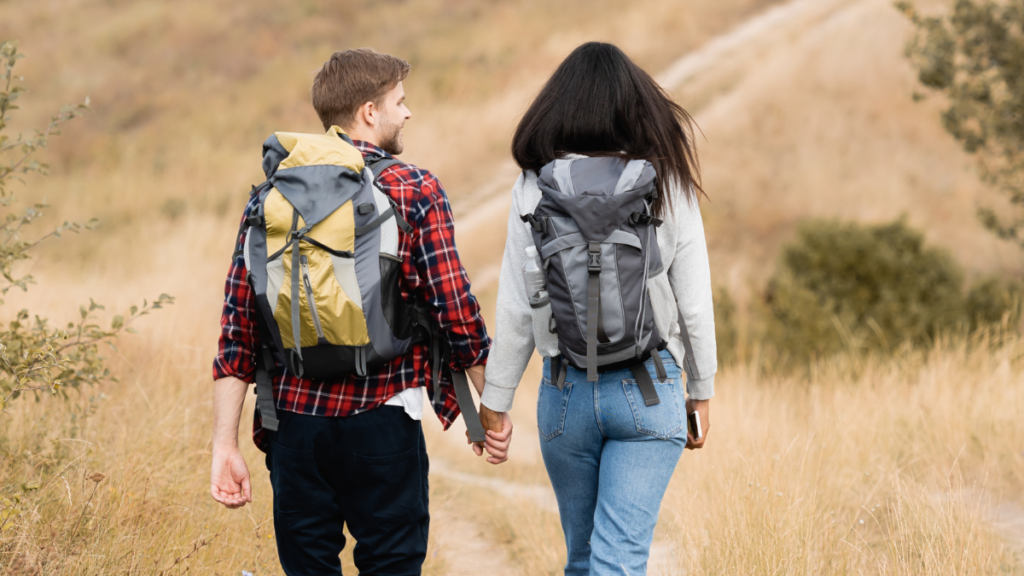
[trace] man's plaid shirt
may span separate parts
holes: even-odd
[[[401,213],[414,229],[412,234],[400,233],[398,253],[402,260],[402,296],[407,302],[417,298],[427,303],[451,346],[450,368],[460,371],[486,362],[490,342],[477,300],[470,292],[470,283],[456,251],[453,221],[449,203],[441,184],[430,172],[401,162],[385,170],[378,179],[383,191],[395,201]],[[402,390],[418,386],[427,386],[428,393],[432,390],[430,354],[425,345],[416,344],[410,352],[381,367],[377,373],[362,377],[351,375],[340,381],[315,381],[296,377],[280,364],[273,380],[273,392],[277,409],[310,415],[344,417],[377,408]],[[244,257],[240,255],[233,260],[227,276],[218,353],[213,364],[213,378],[235,377],[253,383],[255,372],[255,352],[259,346],[254,295],[248,283]],[[453,388],[446,378],[442,382],[442,400],[434,409],[446,430],[460,413]],[[366,160],[391,156],[376,146],[362,141],[354,141]],[[253,436],[256,445],[265,450],[266,438],[257,412],[254,416]],[[253,198],[246,207],[243,220],[256,203]],[[243,231],[237,247],[242,248],[245,235]]]

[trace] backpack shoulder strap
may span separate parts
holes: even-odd
[[[401,229],[407,234],[411,234],[414,230],[408,222],[399,212],[393,200],[389,198],[391,204],[391,208],[383,213],[378,219],[363,227],[357,228],[356,233],[357,236],[367,232],[377,227],[385,220],[393,216]],[[374,179],[375,186],[379,189],[381,188],[378,178],[386,169],[402,163],[396,158],[379,157],[365,164],[370,169]]]
[[[375,180],[379,177],[382,172],[391,167],[401,163],[401,161],[394,158],[381,157],[368,162],[367,165],[371,171]]]

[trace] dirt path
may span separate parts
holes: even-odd
[[[501,547],[489,540],[479,525],[454,513],[450,509],[440,508],[431,511],[432,523],[437,526],[445,526],[443,530],[432,531],[438,543],[439,552],[444,558],[445,576],[476,576],[482,574],[493,576],[521,576],[511,566],[508,558]]]
[[[1010,547],[1019,552],[1024,552],[1024,507],[1014,502],[1001,500],[998,496],[982,489],[965,488],[961,495],[968,509],[979,515],[983,520],[987,522],[1006,540]],[[940,498],[947,499],[947,495],[939,495]]]
[[[1009,543],[1013,548],[1019,551],[1024,551],[1024,508],[1011,502],[1003,502],[992,509],[991,521],[993,525],[997,530]]]

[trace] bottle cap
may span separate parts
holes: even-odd
[[[528,257],[532,258],[536,257],[538,253],[536,247],[532,245],[527,247],[526,248],[526,253]]]

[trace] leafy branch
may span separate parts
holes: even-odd
[[[99,345],[105,343],[115,350],[113,342],[122,332],[135,332],[130,325],[139,318],[173,303],[173,297],[162,293],[155,301],[143,301],[142,307],[131,306],[127,312],[113,317],[108,328],[101,326],[95,313],[106,308],[90,299],[89,306],[80,306],[80,319],[61,329],[52,327],[47,319],[22,308],[0,333],[0,412],[5,412],[12,401],[27,392],[67,396],[66,389],[113,379],[104,357],[99,354]],[[23,239],[26,230],[43,217],[48,204],[39,202],[17,214],[13,207],[15,199],[9,184],[14,180],[24,185],[27,174],[48,175],[49,166],[34,157],[47,147],[49,138],[60,134],[61,125],[80,116],[88,110],[88,97],[83,104],[63,106],[43,130],[36,130],[33,135],[11,137],[5,134],[11,112],[19,109],[15,103],[26,90],[17,83],[24,79],[14,74],[16,63],[25,56],[18,52],[16,42],[0,42],[0,61],[2,65],[0,99],[0,212],[8,211],[0,217],[0,275],[7,284],[0,286],[0,295],[5,295],[13,288],[27,289],[35,280],[29,275],[18,276],[14,271],[18,263],[30,259],[30,252],[42,243],[68,232],[76,233],[94,228],[98,222],[94,219],[84,224],[65,222],[49,232],[31,239]]]
[[[916,33],[906,46],[906,55],[917,70],[920,83],[932,91],[943,94],[949,102],[942,115],[943,126],[976,160],[982,179],[1005,195],[1014,209],[1012,214],[998,214],[992,207],[978,207],[978,216],[984,226],[1000,238],[1014,241],[1024,247],[1024,1],[956,0],[950,13],[942,16],[923,16],[908,2],[897,2],[896,7],[916,26]]]

